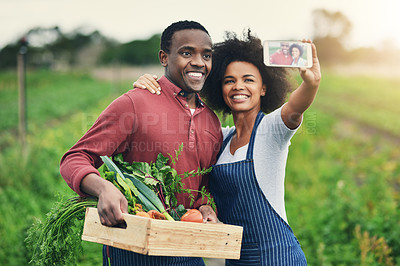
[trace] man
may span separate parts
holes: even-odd
[[[179,174],[200,168],[207,168],[214,163],[222,141],[222,135],[218,118],[201,100],[198,96],[211,69],[212,43],[207,30],[197,22],[189,21],[181,21],[172,24],[164,30],[161,38],[160,61],[165,70],[165,74],[159,81],[164,93],[160,96],[153,95],[143,90],[132,90],[119,97],[107,107],[89,130],[63,157],[60,164],[60,172],[70,187],[80,195],[91,195],[98,198],[98,211],[102,224],[110,226],[123,222],[122,213],[127,213],[127,201],[120,191],[111,183],[101,178],[97,169],[102,163],[100,156],[105,155],[111,156],[122,152],[125,161],[154,161],[158,153],[173,154],[183,142],[183,150],[178,159],[175,168]],[[112,265],[204,265],[202,258],[165,257],[147,256],[110,247],[103,247],[103,261],[106,266],[110,259]],[[217,218],[211,207],[203,204],[200,195],[195,195],[196,200],[193,207],[199,209],[207,221],[216,222]],[[198,177],[184,180],[186,188],[198,189],[208,185],[208,177]],[[185,195],[177,195],[178,203],[190,208],[190,199]]]
[[[270,56],[270,64],[281,65],[291,65],[292,63],[292,58],[289,52],[289,43],[285,42],[281,42],[280,45],[280,49],[274,53]]]

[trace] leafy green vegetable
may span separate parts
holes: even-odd
[[[47,215],[46,219],[43,224],[39,219],[28,230],[28,235],[26,239],[27,246],[33,248],[33,255],[30,263],[36,265],[57,265],[76,264],[77,255],[82,252],[81,241],[81,237],[83,229],[83,222],[85,215],[85,211],[87,207],[97,207],[97,199],[91,198],[87,198],[75,197],[64,200],[60,195],[59,199]]]
[[[191,200],[190,204],[192,205],[195,200],[193,193],[195,192],[201,194],[203,201],[206,196],[207,198],[207,203],[215,210],[216,206],[210,194],[206,191],[204,187],[200,190],[192,189],[185,189],[183,181],[184,179],[209,173],[213,168],[193,170],[189,172],[185,172],[183,175],[179,175],[175,169],[173,168],[178,160],[178,157],[184,148],[182,143],[175,152],[175,157],[173,157],[169,154],[171,161],[171,165],[168,165],[169,158],[164,156],[160,153],[157,157],[155,163],[137,162],[129,163],[124,161],[122,154],[117,155],[113,158],[115,163],[112,166],[116,173],[121,172],[130,179],[134,178],[144,184],[148,186],[151,190],[155,192],[163,204],[165,209],[171,214],[178,205],[176,194],[186,193]]]
[[[121,191],[128,201],[128,209],[131,214],[135,214],[139,208],[136,203],[141,204],[145,211],[154,210],[162,212],[169,221],[179,220],[186,211],[183,205],[177,205],[176,193],[187,193],[193,205],[194,197],[193,192],[201,193],[203,201],[207,196],[207,202],[215,209],[215,203],[204,187],[200,190],[184,189],[184,179],[209,173],[212,168],[195,170],[179,175],[173,167],[176,163],[184,145],[180,145],[173,158],[169,153],[172,165],[168,165],[169,158],[159,154],[155,163],[136,162],[130,163],[124,161],[121,154],[114,156],[114,162],[110,157],[100,156],[104,163],[103,172],[103,178],[111,182]],[[32,264],[39,265],[57,265],[76,264],[77,255],[82,252],[81,239],[86,207],[97,207],[97,199],[91,198],[74,197],[66,200],[60,199],[47,215],[44,224],[39,219],[28,231],[28,236],[25,241],[33,250]]]

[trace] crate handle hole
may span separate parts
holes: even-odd
[[[127,228],[127,223],[125,221],[125,220],[121,223],[117,224],[111,227],[125,229]]]

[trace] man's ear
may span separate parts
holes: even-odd
[[[165,51],[161,50],[159,52],[159,60],[161,64],[163,67],[167,67],[168,65],[168,55]]]

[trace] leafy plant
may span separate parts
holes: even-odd
[[[76,258],[82,251],[80,243],[80,239],[83,229],[83,223],[86,207],[97,207],[97,200],[93,198],[88,198],[74,197],[66,200],[60,199],[54,206],[47,215],[45,222],[43,223],[38,219],[35,224],[28,229],[28,236],[26,239],[27,245],[33,247],[33,256],[31,262],[36,265],[63,265],[76,262]]]
[[[193,176],[206,174],[211,171],[211,167],[207,169],[187,172],[181,177],[172,166],[167,164],[169,159],[159,154],[155,163],[136,162],[132,163],[123,162],[121,155],[116,156],[117,165],[109,156],[100,156],[104,163],[103,178],[113,183],[124,195],[128,201],[128,211],[132,214],[139,212],[142,208],[147,211],[155,210],[163,214],[167,220],[173,221],[178,220],[186,210],[182,205],[177,206],[177,201],[174,193],[188,193],[193,202],[194,198],[191,193],[195,191],[200,192],[203,198],[207,196],[207,201],[215,210],[215,204],[209,194],[204,187],[200,190],[184,189],[182,180]],[[82,252],[81,239],[83,228],[83,223],[86,207],[97,207],[97,199],[91,198],[74,197],[66,200],[60,199],[47,215],[44,224],[39,220],[28,230],[27,245],[33,247],[33,254],[31,262],[36,265],[63,265],[76,262],[77,256]],[[172,164],[176,163],[178,157],[184,146],[180,145],[175,157],[171,156]],[[174,215],[170,215],[173,210]]]
[[[202,199],[207,198],[207,203],[215,210],[216,206],[210,194],[206,190],[204,186],[200,190],[192,189],[185,189],[184,186],[183,180],[191,177],[208,174],[213,168],[193,170],[189,172],[185,172],[183,175],[179,175],[173,167],[176,163],[179,155],[183,149],[183,145],[181,144],[174,157],[168,153],[171,159],[171,165],[168,165],[169,158],[164,156],[160,153],[154,163],[138,162],[128,163],[123,160],[122,153],[114,157],[115,164],[120,168],[121,174],[135,183],[138,180],[145,184],[155,192],[166,210],[174,210],[177,206],[177,200],[175,194],[179,193],[187,193],[191,201],[191,206],[195,200],[194,198],[193,191],[202,194]]]
[[[390,247],[387,245],[386,241],[383,237],[379,237],[375,236],[371,237],[368,231],[362,232],[359,224],[355,228],[355,234],[356,238],[359,243],[361,254],[361,265],[368,265],[373,262],[373,258],[377,258],[378,262],[389,266],[394,265],[393,260],[390,256],[392,251]]]

